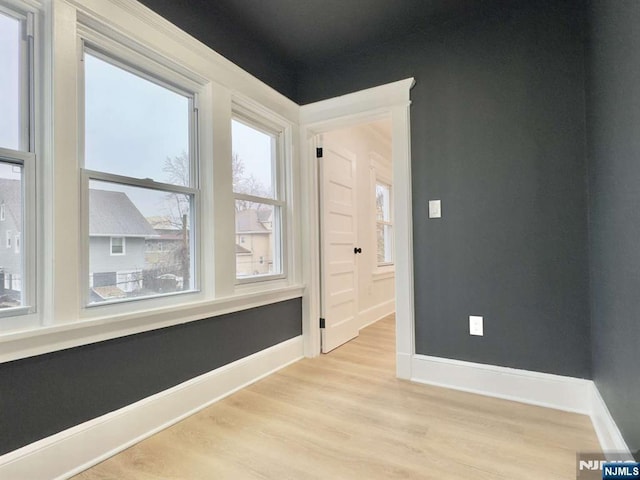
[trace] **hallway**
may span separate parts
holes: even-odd
[[[236,393],[77,476],[76,480],[119,479],[385,479],[391,478],[430,479],[575,480],[575,452],[599,451],[598,443],[589,417],[403,381],[395,379],[395,359],[394,316],[389,316],[361,331],[360,336],[329,354],[315,359],[304,359]]]

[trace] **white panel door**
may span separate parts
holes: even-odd
[[[356,155],[349,151],[325,145],[323,152],[323,158],[319,159],[321,183],[321,282],[322,314],[325,321],[325,328],[321,330],[322,344],[322,352],[327,353],[358,335],[357,312],[357,255],[354,251],[357,239],[356,194]]]

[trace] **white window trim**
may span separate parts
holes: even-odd
[[[122,236],[118,237],[110,237],[110,255],[113,256],[122,256],[126,255],[126,237]],[[115,238],[122,239],[122,252],[120,253],[114,253],[113,249],[114,245],[114,243],[113,242]]]
[[[144,56],[129,45],[123,45],[96,31],[86,28],[80,28],[79,43],[81,50],[78,61],[79,94],[78,103],[78,115],[79,119],[78,136],[80,164],[84,164],[84,58],[85,52],[108,63],[187,97],[190,103],[190,144],[189,148],[191,187],[164,183],[148,178],[141,179],[82,168],[82,220],[81,224],[82,238],[82,269],[84,281],[80,282],[82,305],[86,311],[116,304],[142,303],[146,309],[155,307],[158,299],[180,295],[187,295],[199,292],[199,252],[200,192],[198,175],[199,149],[198,95],[202,86],[183,76],[171,68],[169,59],[159,63]],[[190,266],[192,288],[183,291],[139,297],[130,297],[91,303],[89,294],[88,281],[90,273],[89,258],[89,185],[91,181],[99,181],[172,193],[180,193],[188,195],[192,200],[189,211],[191,230],[192,234],[190,238],[191,246]]]
[[[377,259],[377,229],[379,225],[391,227],[391,241],[393,242],[393,230],[394,226],[393,219],[393,186],[384,179],[378,176],[377,176],[375,181],[374,198],[374,203],[376,199],[375,196],[376,194],[377,186],[380,185],[387,188],[389,192],[389,221],[379,220],[377,217],[377,212],[374,211],[376,226],[374,234],[375,234],[375,240],[374,244],[376,247],[376,264],[377,266],[376,273],[381,273],[381,270],[388,270],[388,267],[393,267],[394,263],[394,254],[393,256],[394,248],[393,243],[391,245],[391,261],[387,261],[379,262]]]
[[[0,204],[0,221],[4,222],[6,220],[6,216],[5,203],[1,203],[3,204]]]
[[[36,265],[40,264],[42,258],[36,247],[37,219],[40,214],[36,202],[36,184],[38,177],[36,170],[36,154],[42,143],[42,133],[36,134],[36,127],[45,123],[40,121],[43,112],[40,106],[43,58],[41,56],[41,42],[44,37],[41,19],[43,4],[37,0],[0,0],[0,12],[23,21],[26,30],[23,42],[23,52],[21,72],[26,77],[21,80],[28,87],[23,90],[22,103],[21,150],[13,150],[0,147],[0,161],[17,165],[22,167],[22,207],[23,213],[20,252],[22,256],[22,306],[0,310],[0,332],[5,328],[12,328],[18,325],[28,329],[38,325],[39,319],[36,313],[39,292],[37,288],[39,284],[36,275]],[[2,204],[2,221],[6,220],[6,206]]]
[[[299,106],[137,2],[126,0],[0,0],[4,4],[35,12],[39,40],[36,44],[36,119],[40,127],[35,138],[40,169],[31,193],[38,192],[39,211],[33,221],[32,239],[22,231],[22,250],[35,249],[36,232],[41,241],[30,266],[38,268],[38,311],[19,316],[25,309],[15,309],[0,321],[0,362],[12,360],[257,307],[304,296],[299,205],[301,200],[300,166],[291,159],[298,142]],[[141,300],[135,304],[102,305],[95,309],[83,308],[84,280],[82,252],[70,254],[68,246],[83,240],[81,216],[72,214],[81,203],[83,178],[80,168],[78,133],[80,123],[77,92],[79,88],[78,59],[82,51],[80,38],[87,38],[112,52],[110,45],[135,51],[147,60],[167,66],[168,71],[191,80],[196,87],[201,87],[199,120],[201,131],[209,133],[200,137],[199,154],[204,161],[200,164],[201,205],[213,205],[202,213],[214,212],[216,221],[201,222],[197,233],[201,238],[198,254],[205,268],[200,271],[201,291],[175,297]],[[238,100],[267,115],[271,115],[285,123],[287,208],[287,279],[239,286],[235,284],[229,248],[233,248],[233,237],[226,239],[230,226],[233,197],[224,164],[217,159],[231,157],[230,126],[232,102]],[[25,161],[26,175],[35,175],[35,154]]]
[[[289,248],[291,244],[290,233],[288,229],[290,212],[289,191],[289,170],[291,125],[283,119],[259,106],[253,105],[246,99],[234,97],[233,101],[231,118],[259,131],[274,136],[276,140],[274,165],[275,171],[273,178],[274,194],[273,198],[250,195],[233,192],[234,206],[236,200],[245,200],[250,202],[271,205],[274,209],[273,227],[274,245],[280,245],[274,251],[273,264],[279,263],[281,269],[281,273],[271,274],[255,275],[239,278],[235,275],[236,289],[266,282],[286,281],[289,275],[290,255]],[[236,236],[234,219],[234,241]]]

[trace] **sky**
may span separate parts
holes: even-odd
[[[109,173],[138,178],[150,178],[159,182],[170,182],[169,174],[163,170],[166,158],[189,153],[189,101],[188,97],[117,67],[87,52],[84,58],[85,76],[85,168]],[[21,26],[19,21],[0,13],[0,147],[19,150],[20,114],[19,110],[20,88],[19,62]],[[233,152],[239,155],[245,167],[243,177],[252,176],[270,191],[272,184],[272,164],[271,151],[272,137],[235,119],[232,123]],[[159,197],[141,189],[127,189],[130,196],[145,216],[158,215],[160,206],[149,199]],[[3,171],[5,178],[11,173]],[[113,189],[124,190],[114,185]],[[100,184],[106,189],[110,185]]]
[[[150,178],[156,181],[170,183],[170,176],[163,169],[166,158],[189,153],[189,99],[185,96],[124,70],[90,54],[85,54],[85,167],[94,170],[138,178]],[[232,121],[233,151],[239,155],[245,167],[244,176],[252,175],[266,187],[271,186],[271,137],[240,122]],[[127,193],[145,216],[159,215],[160,205],[150,203],[150,199],[159,197],[142,190],[128,189]]]
[[[20,83],[19,70],[20,36],[21,30],[19,21],[0,13],[0,147],[17,150],[19,146],[19,126],[20,122],[19,109]]]

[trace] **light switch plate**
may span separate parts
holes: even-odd
[[[483,336],[483,316],[469,316],[469,325],[470,335]]]
[[[441,200],[430,200],[429,203],[429,218],[441,218]]]

